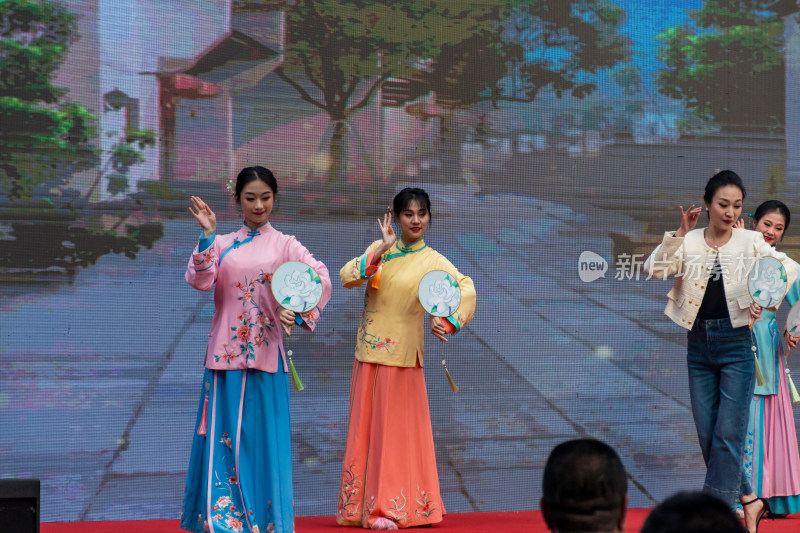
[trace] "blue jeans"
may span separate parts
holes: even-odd
[[[745,474],[743,464],[749,406],[755,383],[754,353],[751,332],[748,326],[733,328],[729,318],[699,321],[687,335],[687,356],[689,385],[692,409],[700,446],[707,469],[703,490],[734,506],[738,503],[738,497],[752,493],[751,486]]]

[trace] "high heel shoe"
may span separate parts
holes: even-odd
[[[755,532],[757,533],[760,522],[767,513],[771,513],[769,503],[765,500],[761,499],[760,497],[756,497],[756,498],[748,502],[742,503],[742,507],[749,505],[758,501],[762,501],[763,505],[762,509],[757,516],[755,527]]]

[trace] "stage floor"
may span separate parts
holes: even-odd
[[[463,533],[496,533],[501,530],[505,533],[535,533],[548,531],[540,513],[536,511],[496,513],[492,512],[476,513],[458,513],[448,514],[443,522],[432,526],[428,531],[436,530]],[[116,533],[181,533],[177,520],[142,521],[41,523],[41,533],[98,533],[112,531]],[[306,533],[359,531],[336,525],[334,517],[301,517],[296,520],[296,533]],[[762,533],[792,533],[800,531],[800,516],[793,516],[786,519],[774,520],[763,520],[758,530]],[[626,533],[638,533],[651,509],[629,509]]]

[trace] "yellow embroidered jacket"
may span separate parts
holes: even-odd
[[[340,272],[340,279],[345,288],[357,287],[370,280],[365,293],[364,308],[358,333],[356,357],[359,361],[399,367],[414,367],[418,356],[420,365],[424,365],[424,309],[418,298],[418,286],[423,276],[432,270],[443,270],[452,275],[458,282],[461,292],[460,305],[454,313],[445,319],[458,331],[473,318],[476,304],[476,294],[473,281],[459,272],[445,257],[428,247],[422,238],[407,247],[399,240],[383,255],[379,266],[371,265],[372,253],[382,242],[377,240],[369,246],[363,255],[355,258],[343,266]]]

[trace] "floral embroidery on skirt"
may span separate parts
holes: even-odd
[[[394,367],[355,361],[351,386],[350,419],[338,501],[337,520],[340,524],[370,526],[380,517],[392,519],[400,528],[410,527],[440,522],[444,513],[444,506],[439,493],[439,485],[424,375],[421,367]],[[405,399],[401,404],[393,400],[401,397]]]

